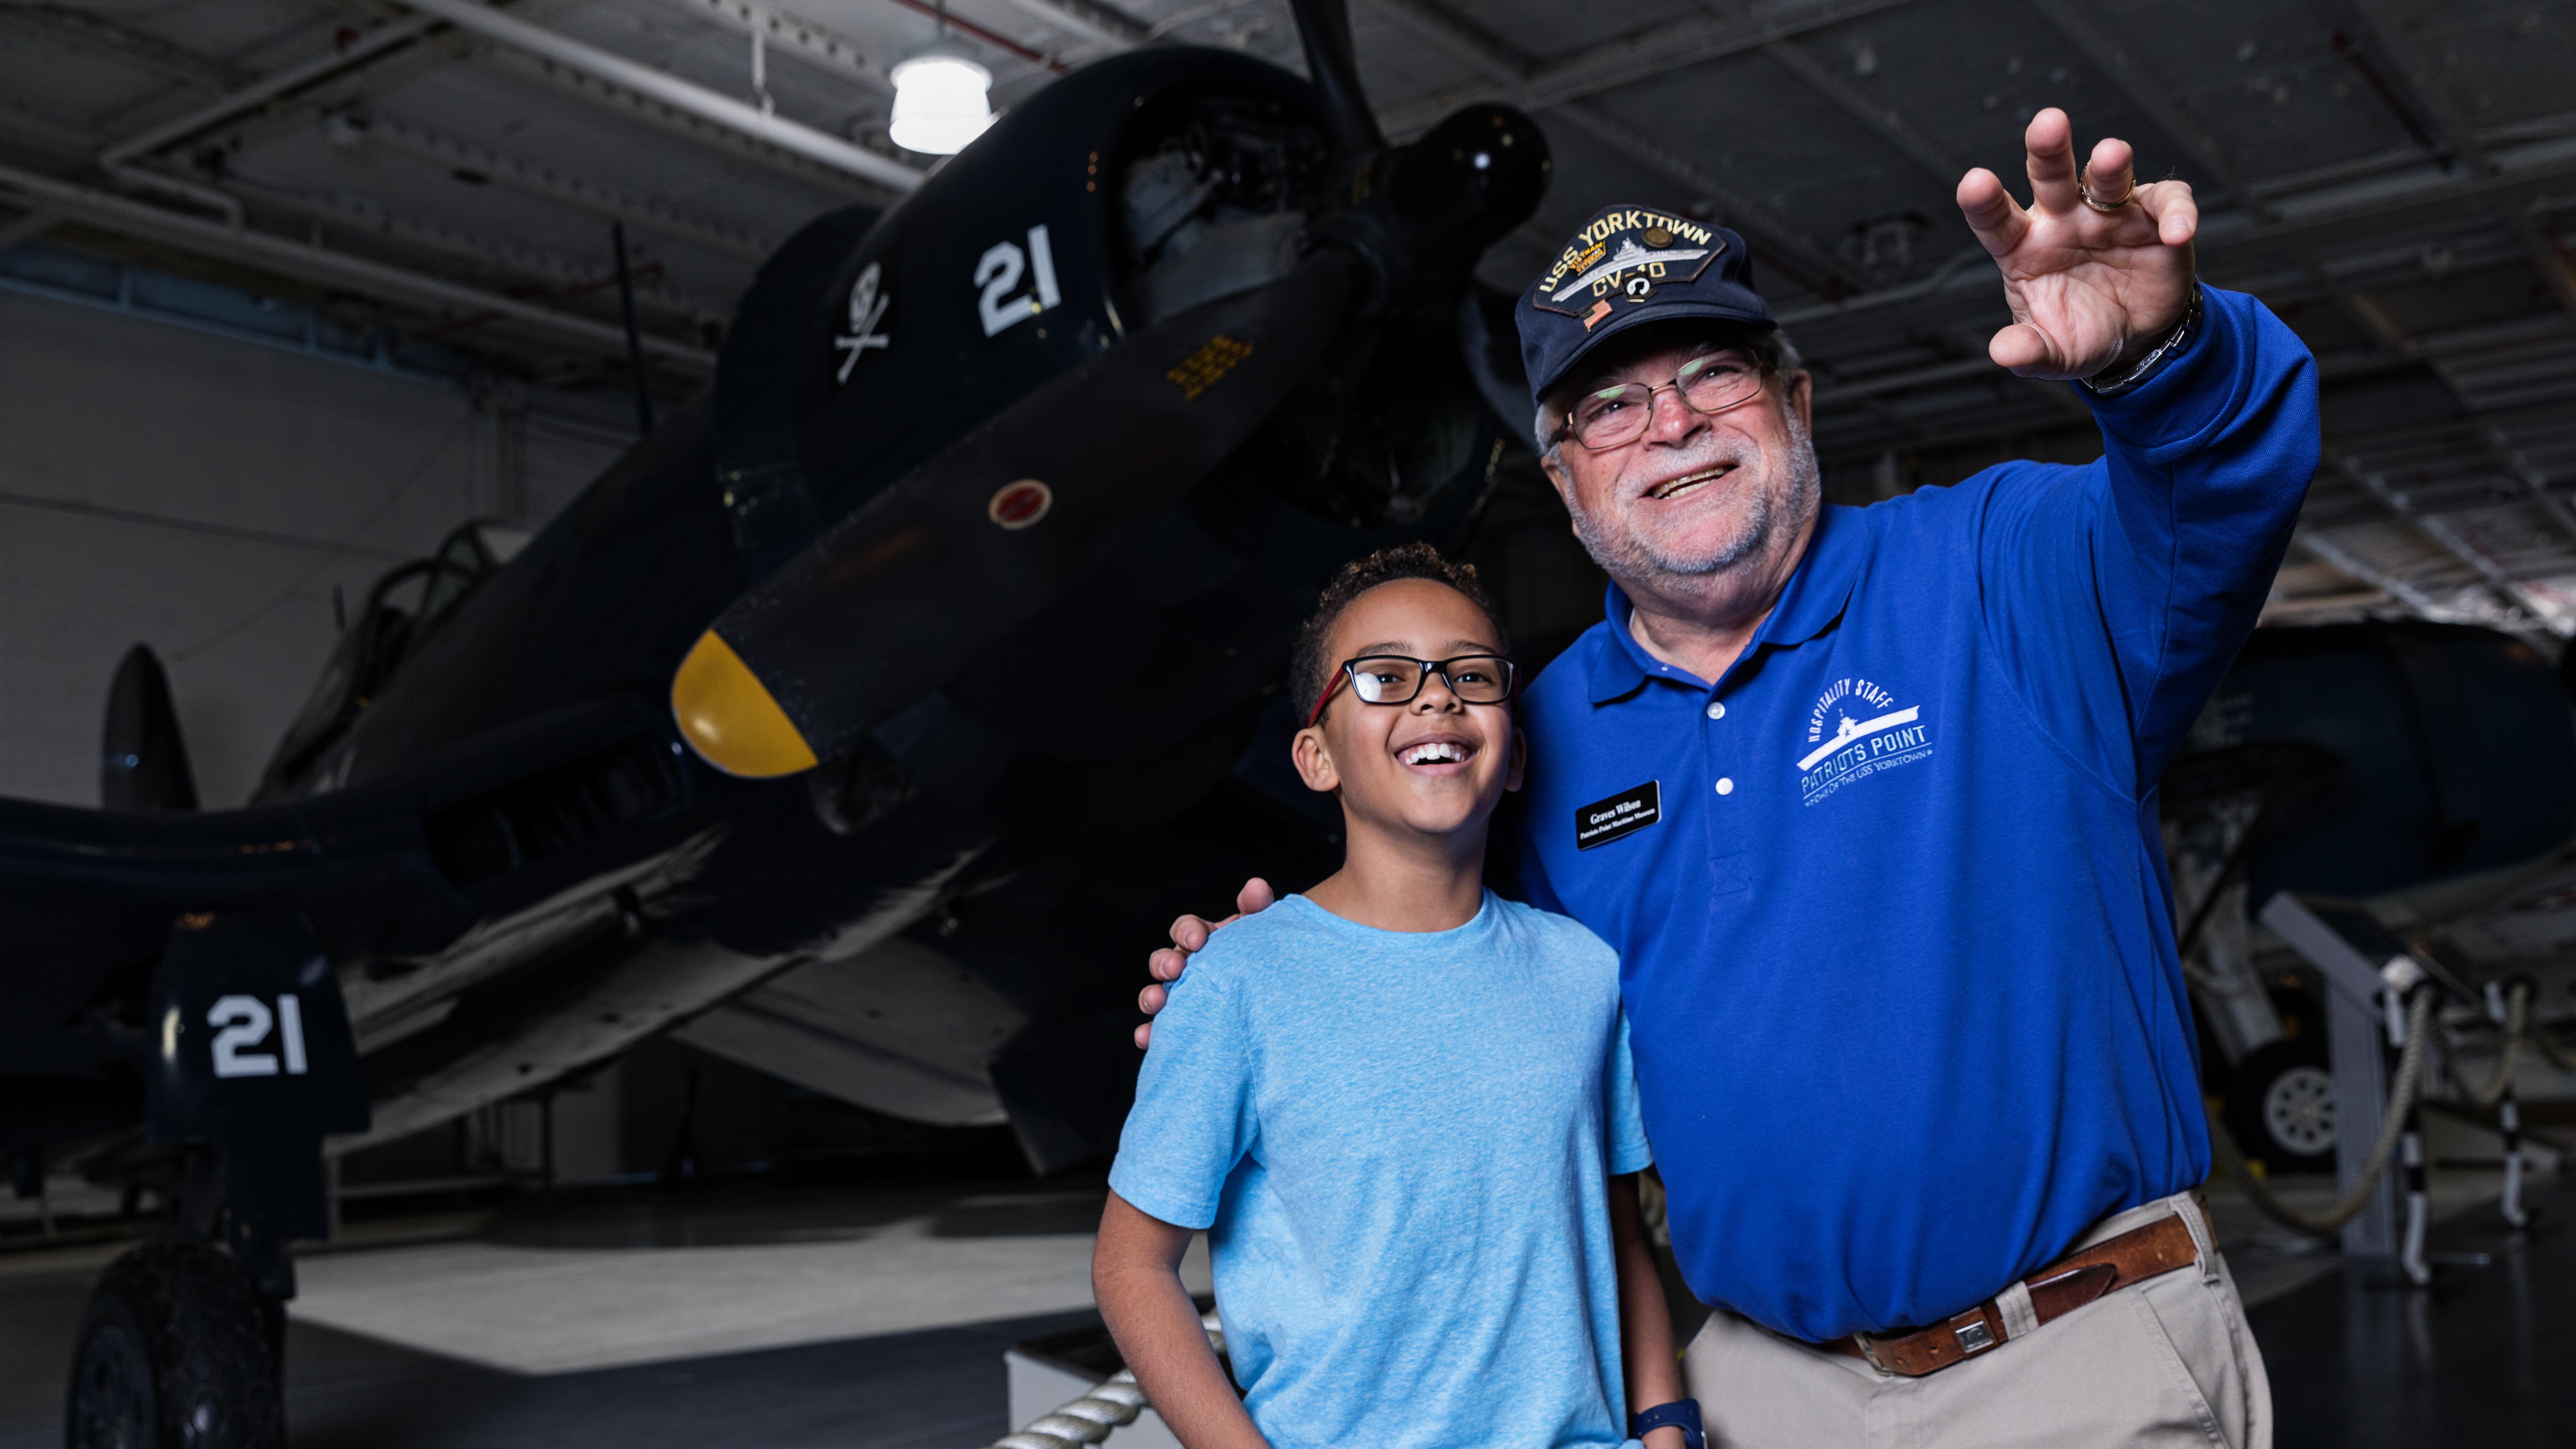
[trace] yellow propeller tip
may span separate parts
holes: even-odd
[[[796,773],[816,767],[819,758],[756,675],[718,634],[710,630],[695,644],[675,674],[671,697],[674,716],[683,738],[704,760],[731,775],[752,778],[772,778]]]

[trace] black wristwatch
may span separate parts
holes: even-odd
[[[2202,330],[2203,314],[2202,290],[2195,281],[2184,316],[2168,334],[2134,366],[2118,377],[2103,374],[2081,380],[2081,386],[2098,398],[2114,399],[2135,391],[2160,372],[2171,361],[2187,349],[2189,344]]]
[[[1686,1449],[1704,1449],[1705,1440],[1699,1405],[1696,1400],[1689,1398],[1672,1401],[1629,1416],[1629,1437],[1642,1440],[1648,1431],[1663,1427],[1679,1427],[1683,1432]]]

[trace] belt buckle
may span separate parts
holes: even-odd
[[[1875,1348],[1873,1335],[1864,1331],[1854,1333],[1851,1337],[1864,1360],[1874,1369],[1882,1373],[1895,1374],[1899,1371],[1880,1358]]]
[[[1991,1348],[1999,1341],[1992,1329],[1985,1323],[1981,1308],[1973,1308],[1953,1317],[1944,1326],[1949,1328],[1965,1356],[1973,1356]]]

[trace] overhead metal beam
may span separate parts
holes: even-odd
[[[0,5],[0,25],[56,43],[117,59],[154,74],[217,90],[246,83],[253,75],[240,67],[198,53],[157,34],[127,26],[94,11],[55,4],[14,4]]]
[[[2171,93],[2143,76],[2121,47],[2066,0],[2025,0],[2122,90],[2123,96],[2187,152],[2196,153],[2242,209],[2257,216],[2267,214],[2263,196],[2275,188],[2251,183],[2234,167],[2223,144],[2168,98]],[[2316,282],[2319,290],[2396,357],[2414,357],[2422,352],[2384,312],[2341,282],[2324,256],[2311,250],[2298,258],[2299,264]],[[2563,259],[2539,242],[2533,222],[2507,208],[2508,225],[2523,253],[2545,271],[2564,273]],[[2445,121],[2482,173],[2494,171],[2465,116],[2453,109]],[[2476,400],[2463,391],[2447,368],[2434,369],[2467,409],[2476,411]],[[2396,19],[2385,4],[2375,0],[2363,6],[2377,28],[2383,21],[2393,27]],[[2576,316],[2576,295],[2563,286],[2557,289],[2564,305]],[[2439,85],[2419,75],[2419,88]],[[2564,508],[2551,512],[2556,521]]]
[[[475,0],[398,0],[403,5],[509,47],[539,57],[825,167],[902,194],[915,189],[927,178],[925,172],[844,140],[528,22]]]
[[[1573,104],[1571,98],[1555,105],[1555,118],[1633,163],[1718,205],[1726,222],[1765,241],[1771,262],[1806,289],[1823,294],[1861,285],[1860,279],[1790,218],[1721,181],[1653,137],[1633,129],[1597,107]],[[1379,9],[1461,60],[1484,71],[1504,90],[1516,89],[1537,72],[1532,62],[1490,33],[1423,0],[1373,0]],[[1390,119],[1386,128],[1391,135],[1417,127]],[[1880,9],[1896,0],[1880,0]]]
[[[1154,36],[1150,25],[1127,12],[1093,0],[1011,0],[1017,8],[1056,27],[1113,50],[1122,50],[1147,44]]]
[[[1953,254],[1929,276],[1920,281],[1777,312],[1774,319],[1783,328],[1863,314],[1956,291],[1997,291],[1996,277],[1981,264],[1991,265],[1991,256],[1979,245],[1972,245]]]
[[[173,247],[195,255],[250,266],[283,277],[334,286],[433,312],[469,317],[486,316],[607,356],[623,357],[626,344],[622,329],[589,318],[243,227],[228,226],[0,164],[0,190],[20,206],[47,211],[87,226]],[[658,337],[646,337],[643,348],[657,359],[689,374],[712,373],[716,356],[706,349]]]
[[[774,239],[557,171],[521,157],[499,152],[399,120],[378,116],[363,122],[362,133],[368,144],[380,143],[450,170],[466,172],[609,219],[652,229],[670,237],[758,262],[775,250]]]
[[[1815,404],[1839,403],[1927,386],[1973,379],[1994,379],[2012,376],[1985,357],[1976,357],[1943,362],[1852,382],[1818,387],[1812,396]]]
[[[2397,60],[2416,99],[2431,112],[2436,139],[2476,175],[2485,176],[2496,171],[2495,163],[2477,136],[2473,118],[2461,109],[2407,30],[2403,18],[2388,0],[2353,0],[2378,45]],[[2510,207],[2497,211],[2561,308],[2576,318],[2576,277],[2554,239],[2545,235],[2530,215]]]
[[[1425,96],[1387,113],[1382,119],[1390,135],[1417,130],[1468,103],[1499,100],[1533,112],[1561,106],[1676,71],[1750,51],[1767,44],[1901,6],[1911,0],[1817,0],[1808,4],[1780,6],[1752,19],[1708,19],[1658,24],[1539,68],[1507,82],[1464,85]],[[1403,9],[1390,7],[1390,14],[1404,15]]]
[[[813,21],[762,0],[672,0],[689,12],[715,21],[740,34],[757,37],[763,44],[864,85],[872,94],[891,96],[892,84],[885,65],[867,56],[855,41]]]
[[[2565,606],[2534,591],[2513,578],[2491,558],[2468,542],[2447,518],[2414,510],[2406,493],[2390,484],[2383,475],[2346,456],[2332,455],[2335,468],[2382,503],[2395,516],[2478,575],[2504,604],[2531,618],[2562,638],[2576,633],[2576,616]]]
[[[2571,540],[2576,540],[2576,509],[2552,490],[2549,480],[2529,459],[2527,454],[2515,446],[2510,435],[2501,424],[2490,423],[2476,430],[2489,455],[2507,475],[2522,485],[2527,493]]]
[[[561,295],[599,290],[613,284],[613,274],[565,256],[395,211],[371,198],[338,192],[311,194],[263,186],[256,195],[266,205],[378,237],[420,251],[463,260],[488,271],[510,274],[544,283]],[[723,323],[725,313],[676,289],[666,279],[634,284],[636,299],[665,315],[681,317],[693,324]]]
[[[2440,622],[2498,623],[2499,619],[2477,611],[2461,609],[2438,601],[2402,579],[2365,562],[2346,549],[2320,534],[2302,531],[2293,537],[2294,546],[2339,572],[2390,597],[2425,618]]]
[[[2453,175],[2423,177],[2402,189],[2386,190],[2364,202],[2301,214],[2293,219],[2228,228],[2205,227],[2195,246],[2204,256],[2292,244],[2320,232],[2349,231],[2356,223],[2381,219],[2424,206],[2502,196],[2576,177],[2576,145],[2552,145],[2538,158],[2509,164],[2498,175],[2474,180]],[[1965,292],[1991,285],[1990,277],[1964,269],[1949,276],[1856,295],[1834,302],[1793,309],[1779,315],[1785,326],[1901,305],[1950,292]]]
[[[1969,168],[1940,150],[1891,108],[1883,107],[1824,68],[1791,41],[1774,41],[1761,46],[1761,53],[1821,97],[1888,143],[1944,186],[1955,188]]]
[[[323,57],[269,75],[172,120],[103,149],[94,162],[107,175],[128,186],[154,191],[216,212],[237,228],[245,221],[238,202],[217,189],[157,171],[142,163],[157,154],[204,134],[208,130],[265,107],[288,94],[341,75],[412,43],[434,27],[433,21],[419,18],[378,27]]]
[[[2144,77],[2123,46],[2068,0],[2024,0],[2041,17],[2117,89],[2125,102],[2144,116],[2185,154],[2196,158],[2240,205],[2253,204],[2247,182],[2228,154],[2223,142],[2199,123],[2171,98],[2172,94]]]
[[[341,48],[302,64],[280,70],[183,115],[109,147],[99,158],[103,167],[112,167],[151,156],[259,109],[280,98],[340,76],[414,42],[436,26],[432,19],[415,17],[376,27]]]
[[[577,102],[674,136],[692,145],[723,152],[835,195],[860,196],[880,201],[895,193],[842,171],[779,149],[689,112],[540,55],[501,46],[490,53],[490,63],[519,73],[531,82],[552,88]]]

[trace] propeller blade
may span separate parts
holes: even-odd
[[[1255,430],[1305,377],[1346,319],[1360,264],[1348,251],[1327,249],[1272,285],[1220,298],[1164,320],[1042,386],[847,516],[735,602],[698,642],[675,675],[671,702],[683,737],[713,766],[739,776],[772,777],[811,768],[937,688],[1096,565],[1136,522],[1179,501]]]
[[[1336,151],[1346,159],[1384,150],[1386,144],[1360,84],[1346,0],[1290,0],[1312,82],[1322,99]]]

